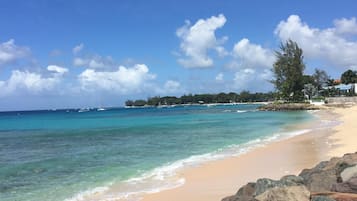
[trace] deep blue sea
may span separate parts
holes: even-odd
[[[126,200],[135,200],[144,193],[153,192],[180,185],[184,182],[184,178],[179,178],[174,173],[184,167],[196,165],[208,160],[213,160],[240,154],[279,138],[299,134],[305,131],[292,131],[286,129],[289,125],[306,121],[313,118],[311,114],[304,112],[265,112],[256,110],[257,105],[242,104],[238,105],[219,105],[179,106],[167,108],[115,108],[102,111],[93,110],[82,112],[75,110],[9,112],[0,112],[0,201],[69,201],[92,200],[112,200],[117,197]]]

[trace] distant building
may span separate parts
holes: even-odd
[[[341,84],[341,80],[340,79],[336,79],[334,80],[333,81],[333,85],[340,85]]]
[[[343,95],[353,93],[353,94],[357,94],[357,83],[353,83],[351,84],[341,84],[333,86],[324,87],[324,89],[333,89],[337,90],[339,95]]]

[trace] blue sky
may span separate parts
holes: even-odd
[[[35,0],[31,1],[1,0],[0,13],[0,110],[15,110],[107,106],[122,106],[125,100],[141,98],[158,95],[180,95],[191,93],[239,92],[243,90],[263,92],[273,90],[273,86],[268,82],[272,77],[270,69],[274,60],[274,50],[278,49],[280,42],[289,39],[295,40],[305,52],[306,73],[312,73],[314,68],[325,69],[333,78],[338,78],[342,72],[350,68],[357,69],[357,27],[356,16],[357,4],[353,1],[289,1],[285,0],[263,1],[209,1],[157,1],[122,0],[118,1],[47,1]]]

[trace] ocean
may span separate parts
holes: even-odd
[[[256,104],[240,104],[236,105],[203,105],[156,108],[114,108],[103,110],[96,109],[80,111],[76,109],[67,110],[45,111],[0,112],[0,201],[80,201],[97,200],[106,201],[118,199],[125,200],[137,200],[145,193],[158,191],[181,185],[186,181],[174,173],[185,167],[196,166],[206,161],[215,160],[244,153],[256,147],[264,145],[272,141],[306,132],[306,130],[292,130],[286,129],[291,125],[308,121],[314,118],[312,114],[303,111],[287,112],[278,112],[258,111]]]

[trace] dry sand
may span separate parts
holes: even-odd
[[[297,174],[303,169],[312,167],[322,160],[326,160],[333,156],[340,156],[346,153],[357,151],[357,105],[349,108],[336,108],[324,110],[318,112],[319,120],[292,129],[316,128],[311,132],[288,139],[272,143],[264,147],[257,148],[249,152],[239,156],[216,161],[212,161],[193,168],[188,168],[179,173],[179,176],[185,178],[185,184],[177,188],[156,193],[146,195],[143,200],[146,201],[213,201],[219,201],[224,197],[234,194],[240,186],[259,178],[266,177],[277,179],[286,174]],[[331,120],[337,120],[342,122],[334,128],[316,129],[322,123],[328,122]]]

